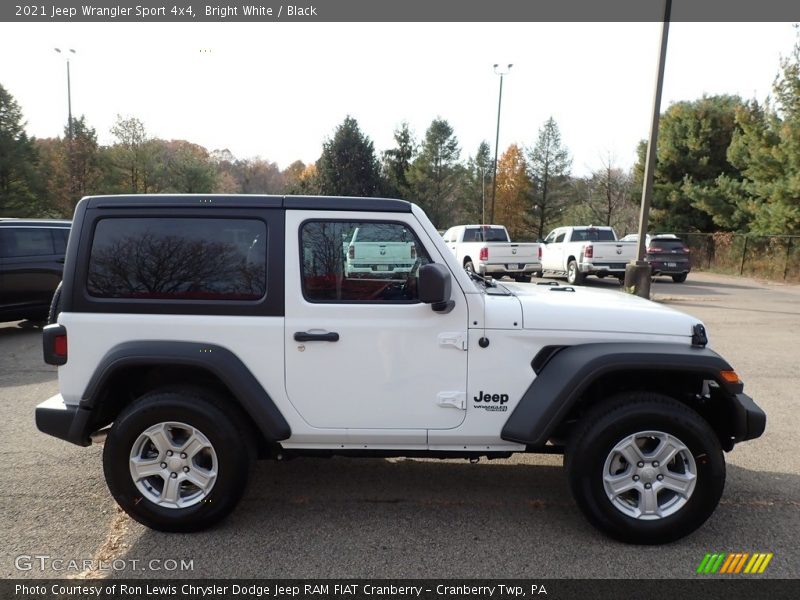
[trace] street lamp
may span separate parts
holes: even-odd
[[[495,156],[493,170],[493,178],[492,199],[490,213],[490,223],[494,223],[494,214],[496,191],[496,184],[499,138],[500,116],[502,98],[503,80],[504,76],[509,73],[513,65],[510,63],[503,69],[499,69],[499,64],[493,64],[494,73],[500,76],[500,80],[498,106],[495,150]]]
[[[76,54],[75,49],[68,49],[63,52],[66,56],[67,76],[68,105],[68,133],[70,140],[72,140],[73,134],[73,127],[71,109],[71,93],[70,70],[70,54]],[[62,54],[61,48],[53,48],[57,53]]]

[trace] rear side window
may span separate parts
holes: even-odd
[[[42,256],[55,254],[53,238],[50,229],[46,228],[22,227],[0,228],[0,255],[9,258]]]
[[[97,222],[90,256],[87,281],[88,292],[92,297],[107,298],[180,300],[249,301],[262,299],[266,292],[266,223],[255,219],[170,218],[107,218]]]

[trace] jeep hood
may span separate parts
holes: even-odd
[[[512,285],[505,286],[520,300],[523,314],[523,325],[524,329],[596,332],[606,332],[677,336],[691,338],[692,328],[700,320],[658,303],[617,291],[575,287],[573,291],[566,291],[568,286]]]

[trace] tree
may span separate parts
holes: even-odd
[[[554,119],[550,117],[539,131],[537,142],[533,148],[528,151],[528,165],[530,177],[534,187],[532,214],[536,236],[542,237],[546,234],[545,227],[555,219],[564,208],[571,164],[571,159],[567,148],[562,146],[559,129]]]
[[[234,162],[232,172],[239,184],[241,193],[258,194],[278,194],[284,192],[284,177],[277,164],[259,157],[249,159],[238,160]]]
[[[360,131],[357,121],[348,115],[342,124],[338,126],[332,139],[324,141],[322,154],[317,163],[317,180],[321,194],[348,196],[376,196],[381,188],[381,181],[379,164],[375,154],[373,143]]]
[[[613,226],[619,234],[633,227],[636,215],[636,204],[631,201],[631,182],[630,175],[615,165],[615,161],[610,152],[601,161],[601,168],[594,171],[587,181],[586,194],[581,202],[586,206],[590,223]]]
[[[0,84],[0,214],[27,216],[38,212],[35,190],[35,168],[39,158],[33,140],[29,139],[24,130],[25,124],[20,106],[8,91]]]
[[[117,119],[110,132],[117,138],[117,143],[112,148],[112,159],[127,181],[124,189],[131,193],[145,193],[154,191],[152,185],[155,170],[158,162],[155,158],[159,150],[158,145],[152,143],[146,132],[144,125],[139,119],[132,117],[125,119],[117,114]]]
[[[407,122],[403,122],[399,128],[395,130],[394,135],[396,146],[384,152],[382,170],[385,183],[386,195],[399,198],[408,198],[410,190],[410,185],[408,181],[408,175],[416,148],[413,134],[410,130]]]
[[[497,176],[497,186],[495,206],[495,221],[506,226],[512,240],[518,240],[528,233],[524,218],[530,195],[530,181],[527,174],[527,167],[522,150],[514,143],[503,154],[498,161]]]
[[[427,131],[419,152],[409,171],[409,182],[411,186],[413,199],[421,205],[434,225],[440,229],[449,226],[455,207],[462,170],[458,162],[460,151],[458,141],[452,128],[446,120],[439,118],[433,120]]]
[[[204,147],[182,140],[173,140],[168,142],[160,140],[162,169],[157,187],[162,192],[191,193],[209,193],[215,188],[216,174],[208,152]]]
[[[758,234],[800,234],[800,36],[790,55],[781,62],[782,72],[777,76],[773,86],[775,107],[767,103],[763,108],[754,101],[738,109],[736,117],[738,128],[733,136],[728,153],[729,160],[742,174],[742,181],[721,180],[720,186],[727,191],[734,207],[734,216],[743,214],[749,219],[748,230]]]
[[[289,194],[319,194],[320,190],[316,165],[312,163],[308,165],[298,160],[288,166],[282,173],[284,184],[284,193]]]
[[[96,131],[86,123],[85,116],[81,114],[80,118],[73,119],[72,126],[72,140],[69,139],[69,126],[65,127],[65,136],[67,140],[67,153],[69,157],[70,186],[71,202],[66,206],[68,214],[72,214],[75,206],[81,197],[95,193],[101,176],[99,161],[99,152]]]
[[[56,216],[62,217],[71,215],[74,208],[74,203],[71,188],[70,168],[67,142],[61,138],[45,138],[35,140],[39,161],[37,167],[37,175],[40,181],[39,190],[44,205],[52,208]]]
[[[489,144],[483,140],[479,145],[474,157],[469,157],[466,168],[463,190],[461,196],[462,200],[457,213],[458,221],[466,223],[483,223],[489,218],[486,213],[487,201],[491,203],[492,169],[493,164]]]
[[[719,187],[717,180],[721,177],[728,181],[741,181],[741,173],[727,158],[728,149],[736,128],[736,113],[744,105],[738,96],[721,95],[717,96],[705,96],[697,100],[674,103],[665,111],[660,120],[651,217],[652,229],[679,231],[712,231],[720,229],[737,229],[742,225],[733,215],[730,199]],[[643,180],[646,144],[643,140],[638,147],[639,159],[635,167],[632,191],[638,202]]]

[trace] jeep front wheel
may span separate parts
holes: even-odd
[[[576,502],[591,523],[614,538],[630,543],[655,544],[670,542],[689,534],[705,522],[716,508],[724,488],[725,462],[717,436],[705,420],[692,409],[671,398],[657,394],[640,392],[619,396],[587,414],[573,436],[567,449],[566,465],[570,483]]]
[[[246,426],[238,414],[237,407],[205,392],[178,389],[155,392],[145,395],[125,410],[116,420],[105,443],[103,461],[107,484],[116,501],[132,518],[151,528],[163,531],[186,532],[207,528],[225,517],[235,506],[243,493],[248,477],[252,454]]]

